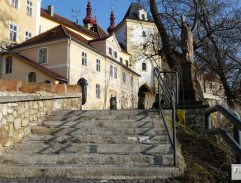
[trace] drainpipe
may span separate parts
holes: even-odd
[[[67,61],[67,72],[68,84],[70,84],[70,49],[72,38],[73,37],[69,36],[68,47],[68,49],[67,58],[68,56]]]

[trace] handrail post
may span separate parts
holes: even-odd
[[[241,133],[239,129],[235,124],[234,127],[234,139],[240,146],[241,144]],[[240,155],[239,157],[236,153],[236,163],[239,164],[241,163],[241,160]],[[236,113],[234,111],[234,115],[239,119],[240,119],[240,116]]]
[[[158,82],[158,106],[159,116],[161,113],[161,100],[160,97],[161,99],[160,90],[160,85]]]
[[[173,131],[173,152],[174,166],[178,165],[177,164],[176,151],[176,108],[175,99],[175,95],[173,91],[171,92],[172,96],[172,101],[171,99],[172,105],[172,115]]]

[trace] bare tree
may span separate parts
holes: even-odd
[[[158,53],[164,55],[170,68],[173,68],[176,64],[181,62],[184,60],[192,62],[189,54],[194,52],[195,67],[205,73],[210,73],[218,75],[223,84],[228,104],[232,107],[236,103],[240,102],[240,96],[237,91],[240,91],[241,71],[241,54],[240,56],[241,41],[240,35],[241,29],[241,18],[240,3],[235,0],[232,1],[216,0],[150,0],[149,3],[151,13],[154,21],[157,26],[161,39],[162,47]],[[185,21],[179,21],[184,14],[187,17]],[[190,41],[193,41],[193,46],[190,46]],[[195,81],[194,75],[192,74],[192,80]],[[187,25],[191,32],[187,32]],[[193,86],[197,89],[194,81]],[[193,40],[190,39],[193,33]],[[189,71],[192,72],[192,66]]]

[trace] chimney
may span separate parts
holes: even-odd
[[[54,6],[53,5],[49,5],[48,8],[48,12],[50,15],[50,16],[54,17]]]

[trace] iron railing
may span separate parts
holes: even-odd
[[[158,103],[159,115],[160,115],[162,119],[168,135],[169,139],[173,152],[173,156],[174,166],[178,165],[177,164],[176,149],[176,107],[178,99],[178,82],[179,82],[177,73],[173,71],[160,71],[159,68],[154,68],[154,69],[153,73],[156,78],[158,82]],[[162,91],[162,92],[165,97],[165,101],[171,109],[172,111],[172,125],[173,129],[172,133],[172,137],[167,125],[166,119],[163,113],[163,111],[161,105],[161,89]],[[172,91],[167,85],[161,74],[165,74],[163,73],[175,73],[176,79],[176,91]]]
[[[239,115],[234,113],[234,112],[220,105],[217,105],[210,108],[208,108],[205,112],[205,127],[208,133],[211,134],[218,134],[222,136],[222,137],[226,142],[236,153],[236,163],[240,164],[241,162],[241,136],[240,132],[241,128],[241,121]],[[232,137],[225,129],[221,128],[212,128],[211,118],[211,114],[217,112],[219,112],[230,122],[234,125],[234,136]]]

